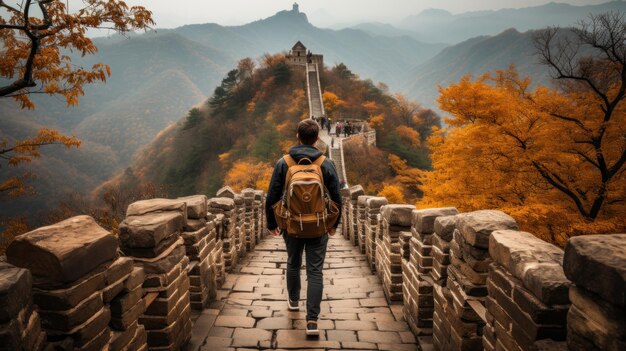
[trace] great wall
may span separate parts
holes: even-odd
[[[0,262],[0,350],[248,350],[252,349],[453,350],[611,350],[626,350],[626,234],[580,236],[568,240],[565,251],[518,229],[516,221],[505,213],[489,210],[461,213],[454,207],[417,210],[413,204],[390,204],[386,198],[366,195],[361,185],[347,186],[342,190],[344,214],[339,233],[330,240],[324,273],[325,289],[321,308],[320,339],[305,338],[305,313],[287,311],[284,275],[286,254],[282,239],[269,236],[265,228],[264,195],[260,190],[246,189],[238,193],[225,186],[212,197],[197,195],[182,198],[143,200],[130,205],[116,237],[99,226],[90,216],[79,216],[18,236],[7,250],[6,262]],[[311,117],[324,113],[317,65],[305,61]],[[327,150],[346,182],[341,137]],[[375,132],[371,131],[355,136],[375,145]],[[329,146],[331,136],[323,134],[321,139]]]

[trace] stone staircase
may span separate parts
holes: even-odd
[[[309,65],[307,71],[308,77],[307,81],[309,86],[308,85],[310,111],[313,117],[320,117],[324,115],[324,112],[322,96],[320,88],[316,66],[312,65]]]
[[[333,161],[334,162],[337,169],[337,172],[339,177],[340,183],[347,183],[345,176],[344,166],[343,163],[342,150],[340,147],[330,148],[330,157]]]

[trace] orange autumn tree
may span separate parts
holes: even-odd
[[[626,176],[624,166],[626,159],[626,111],[623,101],[626,94],[626,23],[619,13],[593,16],[573,31],[575,40],[560,38],[558,29],[549,29],[538,34],[536,42],[540,57],[553,71],[556,88],[538,87],[531,89],[529,79],[519,77],[514,68],[482,76],[475,81],[466,76],[458,83],[441,90],[439,101],[441,108],[451,114],[448,130],[440,130],[429,138],[434,170],[425,175],[423,187],[425,194],[423,205],[456,205],[465,210],[497,208],[507,211],[519,220],[523,228],[553,242],[562,243],[571,235],[622,231],[626,229]],[[583,49],[593,51],[593,56],[578,55]]]
[[[324,108],[327,115],[332,116],[335,111],[339,108],[345,105],[345,101],[340,98],[334,93],[330,91],[325,91],[322,96],[324,105]]]
[[[9,14],[6,18],[0,16],[0,40],[3,50],[3,57],[0,63],[0,76],[8,79],[12,83],[0,87],[0,97],[14,97],[24,108],[35,108],[29,94],[40,93],[51,95],[62,95],[70,106],[78,104],[78,97],[84,94],[82,85],[105,80],[111,74],[108,66],[100,63],[87,68],[72,64],[69,52],[77,52],[83,56],[97,53],[97,47],[87,35],[89,29],[107,28],[122,33],[138,29],[147,29],[154,24],[151,12],[141,6],[128,6],[125,2],[117,0],[83,0],[81,8],[71,12],[65,1],[55,0],[26,0],[15,6],[9,5],[5,0],[0,0],[0,8]]]
[[[269,187],[270,180],[272,175],[273,167],[268,163],[261,162],[255,163],[244,161],[236,161],[227,173],[224,180],[224,184],[231,186],[236,191],[240,191],[246,188],[252,188],[266,191]]]
[[[41,129],[36,137],[15,141],[11,143],[7,140],[0,140],[0,160],[4,161],[10,166],[16,167],[22,164],[31,162],[35,159],[41,157],[41,152],[40,147],[48,145],[63,145],[68,148],[80,146],[80,141],[74,137],[67,137],[62,135],[57,131],[49,129]],[[0,200],[4,194],[14,198],[27,193],[31,189],[25,184],[25,179],[31,176],[27,173],[21,176],[14,176],[0,181]]]
[[[117,0],[83,0],[80,8],[70,11],[66,2],[59,0],[25,0],[13,5],[4,0],[0,0],[0,11],[7,14],[0,17],[0,47],[2,47],[2,58],[0,62],[0,76],[6,84],[0,86],[0,98],[13,98],[22,108],[31,109],[36,107],[30,96],[34,94],[44,94],[64,97],[68,106],[78,106],[78,98],[84,94],[83,85],[106,80],[111,73],[108,66],[100,63],[87,68],[72,63],[70,52],[78,53],[83,56],[97,53],[97,48],[87,34],[88,29],[106,28],[122,33],[138,29],[147,29],[154,24],[151,12],[140,6],[128,6],[125,2]],[[55,130],[45,128],[38,131],[37,135],[21,140],[10,138],[0,140],[0,160],[7,163],[0,166],[17,166],[41,157],[40,147],[50,145],[63,145],[67,147],[78,147],[81,143],[74,137],[65,136]],[[26,184],[26,180],[36,175],[26,173],[0,181],[0,199],[13,198],[32,191]],[[10,220],[0,218],[0,228],[4,229],[1,235],[6,243],[16,235],[26,231],[26,222],[23,218]]]

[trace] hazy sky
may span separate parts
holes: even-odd
[[[477,1],[461,0],[299,0],[300,10],[308,14],[313,24],[320,26],[326,26],[330,24],[363,22],[368,21],[393,22],[409,15],[416,14],[427,8],[438,8],[445,9],[453,13],[491,9],[516,8],[540,5],[549,2],[548,0],[481,0]],[[141,4],[148,7],[154,12],[158,27],[165,28],[180,26],[184,24],[212,22],[229,25],[242,24],[268,17],[281,10],[290,9],[294,0],[127,0],[128,4]],[[587,5],[603,3],[609,0],[558,0],[557,2],[567,3],[575,5]]]

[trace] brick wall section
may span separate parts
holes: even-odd
[[[220,230],[221,234],[218,238],[222,247],[222,253],[224,261],[224,270],[228,272],[236,265],[238,254],[236,244],[236,227],[237,211],[234,198],[226,197],[217,197],[208,199],[208,212],[217,215],[219,221],[221,225]]]
[[[438,217],[454,215],[458,214],[458,210],[454,208],[436,208],[432,209],[413,210],[411,230],[408,237],[409,255],[403,263],[404,309],[404,315],[412,331],[417,335],[432,335],[434,307],[433,291],[434,281],[431,275],[433,264],[433,240],[435,228],[435,221]]]
[[[32,277],[30,271],[26,269],[16,267],[5,262],[0,262],[0,350],[19,350],[23,349],[36,351],[43,350],[45,346],[46,333],[42,331],[41,322],[38,312],[34,310],[33,306],[32,289]]]
[[[154,199],[135,202],[127,208],[127,217],[120,225],[120,240],[124,254],[133,258],[136,266],[144,268],[143,292],[158,294],[146,309],[144,301],[144,312],[139,314],[139,323],[146,328],[149,348],[156,349],[179,348],[188,341],[191,331],[191,279],[196,287],[201,285],[199,277],[185,274],[190,268],[191,256],[194,260],[205,259],[207,245],[206,240],[206,229],[200,228],[206,220],[206,197],[181,199]],[[199,291],[194,291],[197,300]]]
[[[361,253],[366,253],[366,227],[368,226],[367,207],[367,200],[373,196],[362,195],[357,197],[357,233],[356,237],[357,245]]]
[[[348,211],[350,200],[350,191],[347,187],[340,190],[342,198],[342,213],[341,222],[342,234],[345,239],[349,241],[349,232],[348,228],[350,227],[351,219],[349,215]]]
[[[203,309],[224,281],[228,264],[224,259],[223,248],[229,249],[230,258],[237,257],[240,249],[244,252],[264,236],[263,192],[253,191],[249,201],[228,188],[220,190],[222,195],[234,196],[209,199],[202,195],[173,199],[150,199],[131,204],[127,210],[127,217],[120,225],[118,239],[99,226],[90,216],[79,216],[18,236],[7,250],[7,263],[0,261],[0,350],[41,350],[52,347],[59,350],[168,350],[181,349],[189,339],[192,325],[190,308]],[[241,210],[235,207],[235,199],[238,195],[242,200]],[[235,228],[240,228],[238,242]]]
[[[488,294],[486,298],[487,324],[484,331],[483,342],[485,350],[493,350],[505,348],[509,350],[524,350],[532,348],[538,349],[543,339],[550,339],[556,341],[564,341],[566,334],[566,317],[569,306],[568,290],[571,283],[564,275],[562,265],[563,253],[561,249],[541,240],[529,233],[511,230],[494,231],[489,240],[489,252],[493,262],[489,267],[488,280]]]
[[[411,213],[415,206],[408,205],[390,204],[381,208],[383,233],[382,240],[377,249],[380,264],[378,272],[383,282],[383,288],[386,298],[390,303],[402,301],[403,293],[402,258],[401,253],[401,244],[400,237],[402,232],[410,231],[412,217]]]
[[[366,218],[365,231],[365,251],[368,262],[372,271],[376,271],[376,266],[375,262],[376,258],[377,243],[377,239],[380,223],[380,211],[382,206],[388,204],[387,198],[381,197],[371,197],[367,199],[365,214]]]
[[[345,209],[344,215],[346,215],[348,219],[348,239],[354,246],[358,245],[358,220],[357,205],[358,197],[365,194],[363,189],[360,185],[349,187],[349,195],[347,205]]]
[[[626,349],[626,234],[616,234],[614,235],[593,235],[577,237],[570,239],[565,248],[565,256],[563,265],[565,276],[573,282],[569,291],[569,296],[572,304],[567,316],[567,344],[570,350],[577,351],[598,351],[603,350],[614,351]]]
[[[138,324],[138,318],[145,310],[142,286],[144,279],[143,267],[133,267],[133,259],[118,256],[118,240],[88,216],[77,216],[47,227],[43,227],[17,237],[7,249],[7,259],[10,264],[28,269],[32,275],[32,300],[41,319],[41,325],[46,333],[48,346],[61,350],[78,349],[101,349],[120,350],[125,347],[141,350],[146,348],[146,333],[143,326]],[[19,325],[26,320],[25,315],[31,312],[30,321],[36,324],[36,315],[30,306],[21,312],[22,316],[17,319]],[[38,334],[38,326],[21,327]],[[20,288],[25,294],[29,290],[24,286],[13,285]],[[177,221],[182,224],[182,214],[176,214]],[[35,335],[27,336],[23,341],[35,339]],[[150,241],[136,242],[147,247]]]
[[[245,233],[244,229],[245,211],[245,204],[243,196],[240,194],[236,194],[234,198],[235,204],[235,221],[234,230],[235,246],[237,255],[236,260],[231,266],[235,266],[239,259],[243,257],[246,251],[245,244]]]

